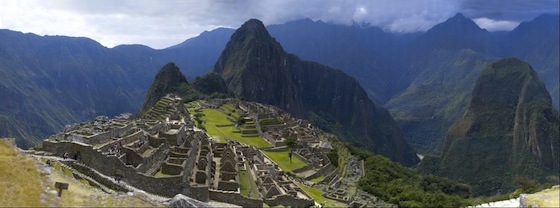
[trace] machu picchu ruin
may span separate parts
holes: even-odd
[[[102,188],[107,190],[126,191],[132,187],[160,197],[171,198],[179,194],[204,202],[217,201],[247,207],[278,206],[300,207],[319,206],[364,206],[382,203],[371,195],[356,189],[356,182],[363,171],[363,164],[354,157],[342,168],[335,167],[326,155],[333,148],[326,134],[305,120],[295,119],[276,107],[233,99],[216,99],[202,100],[186,103],[178,96],[169,94],[156,103],[143,117],[136,118],[131,114],[123,114],[115,117],[99,116],[90,122],[67,125],[62,132],[51,136],[43,142],[41,147],[32,152],[37,155],[54,157],[66,167],[89,176]],[[223,117],[220,122],[209,121],[212,112]],[[295,140],[293,144],[286,144],[288,139]],[[211,127],[218,131],[205,131]]]

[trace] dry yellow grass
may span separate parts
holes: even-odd
[[[140,198],[133,196],[129,196],[125,194],[115,195],[108,194],[98,189],[85,184],[59,171],[53,171],[50,176],[53,181],[69,183],[69,187],[68,190],[64,190],[57,206],[64,207],[104,207],[153,207],[154,205]]]
[[[13,140],[0,139],[0,207],[45,207],[49,206],[62,207],[155,207],[153,204],[142,198],[135,196],[129,196],[125,194],[109,194],[91,186],[84,180],[76,180],[70,171],[61,167],[58,162],[54,162],[54,169],[50,175],[43,175],[37,170],[38,166],[43,165],[45,162],[28,156],[18,155],[13,146]],[[60,198],[55,195],[47,192],[42,184],[47,184],[50,190],[54,190],[54,182],[62,182],[70,184],[68,190],[64,190]],[[41,202],[41,194],[43,194],[43,202]]]
[[[528,205],[537,204],[539,208],[540,207],[560,207],[560,187],[557,186],[552,188],[544,190],[543,191],[528,195],[526,198],[528,203]]]
[[[40,206],[48,206],[40,202],[40,195],[43,191],[41,184],[41,176],[37,169],[36,161],[28,157],[22,156],[18,156],[16,151],[13,146],[13,140],[0,139],[0,206],[11,207],[18,207],[31,206],[35,207]]]

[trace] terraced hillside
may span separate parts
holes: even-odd
[[[182,102],[181,100],[175,101],[173,100],[177,98],[173,95],[167,95],[161,99],[152,107],[147,111],[143,117],[147,119],[151,119],[160,121],[164,122],[167,118],[172,117],[188,118],[188,112],[185,106],[181,104],[182,105],[177,105],[172,102]]]

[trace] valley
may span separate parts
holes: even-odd
[[[0,192],[0,205],[16,206],[243,207],[435,207],[556,205],[560,171],[560,115],[558,111],[559,15],[542,14],[507,31],[488,31],[470,14],[457,14],[421,32],[407,33],[390,32],[371,25],[340,25],[319,20],[305,19],[267,26],[258,19],[248,19],[236,29],[217,28],[168,48],[156,49],[141,45],[124,45],[108,48],[89,38],[40,35],[0,29],[0,136],[14,139],[0,139],[0,184],[6,184]],[[56,197],[54,181],[71,184],[63,197]]]

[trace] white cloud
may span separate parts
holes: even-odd
[[[510,31],[512,30],[520,24],[520,22],[511,21],[503,20],[495,20],[487,18],[478,18],[472,20],[481,28],[485,29],[489,31]]]
[[[278,24],[297,19],[308,18],[341,24],[366,23],[391,31],[402,32],[411,32],[427,30],[434,25],[444,21],[458,12],[465,12],[467,17],[477,18],[479,25],[490,30],[500,30],[511,27],[513,21],[510,16],[515,15],[531,17],[543,10],[543,5],[551,4],[551,0],[543,0],[538,3],[525,4],[516,6],[496,0],[491,0],[493,7],[480,5],[485,5],[483,0],[325,0],[241,0],[237,1],[227,0],[168,0],[164,1],[146,0],[106,0],[86,1],[64,0],[0,0],[0,28],[35,33],[41,35],[60,35],[89,37],[108,47],[112,47],[119,44],[142,44],[157,48],[162,48],[177,44],[206,30],[210,30],[221,26],[233,28],[239,27],[243,22],[251,18],[258,18],[268,25]],[[495,14],[505,14],[508,7],[514,12],[507,13],[509,19],[504,19]],[[515,0],[516,3],[531,0]],[[558,11],[555,9],[545,11]]]

